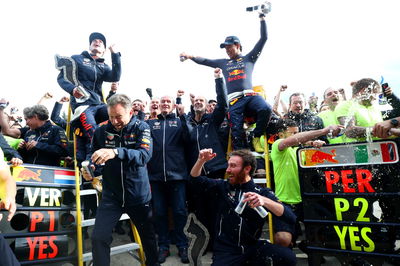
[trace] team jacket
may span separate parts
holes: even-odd
[[[149,120],[145,121],[149,124],[154,144],[153,155],[148,165],[148,168],[150,181],[164,181],[164,182],[172,180],[187,180],[188,174],[185,157],[185,144],[187,141],[187,136],[185,131],[183,130],[181,121],[173,112],[165,116],[161,115],[158,115],[158,119]]]
[[[211,148],[217,155],[214,159],[207,162],[203,167],[203,171],[206,175],[211,172],[221,169],[226,169],[227,163],[223,146],[220,141],[219,130],[224,120],[228,108],[226,91],[223,80],[224,79],[220,78],[215,80],[216,84],[217,100],[217,106],[212,114],[204,114],[199,122],[194,119],[195,115],[194,112],[180,117],[183,125],[184,129],[188,131],[189,137],[189,146],[191,147],[188,152],[189,157],[188,164],[190,170],[196,162],[200,149]]]
[[[55,166],[59,166],[60,161],[61,157],[64,157],[68,155],[67,148],[67,139],[64,130],[58,126],[54,125],[49,121],[45,121],[47,122],[41,127],[34,130],[29,129],[25,128],[20,129],[21,133],[21,137],[26,142],[33,140],[38,142],[35,147],[28,151],[24,148],[18,150],[23,158],[24,163],[38,164],[45,165]]]
[[[120,53],[111,53],[112,63],[112,68],[105,64],[103,58],[93,59],[86,50],[79,55],[74,55],[71,57],[75,60],[77,67],[77,78],[82,85],[92,96],[86,101],[82,103],[77,103],[74,97],[71,97],[71,105],[73,112],[78,106],[85,105],[97,105],[105,102],[103,100],[102,85],[103,81],[110,82],[115,82],[119,81],[121,74],[121,66]],[[57,80],[62,89],[63,89],[72,96],[73,90],[76,86],[64,78],[63,70],[61,70]]]
[[[314,115],[309,109],[305,109],[303,113],[299,114],[294,113],[290,111],[285,115],[285,118],[288,118],[294,120],[299,128],[299,132],[303,132],[313,130],[322,129],[324,128],[322,119],[318,116]],[[324,140],[327,144],[328,142],[326,136],[322,136],[317,139]]]
[[[246,248],[255,244],[260,237],[262,232],[262,228],[267,218],[261,218],[255,210],[247,206],[241,215],[237,214],[234,210],[238,204],[242,194],[246,192],[255,192],[278,202],[278,200],[270,189],[259,187],[251,179],[249,182],[239,185],[232,185],[226,180],[219,180],[211,179],[201,176],[195,178],[191,177],[191,180],[198,189],[215,192],[217,196],[216,205],[217,217],[215,230],[216,234],[215,238],[214,251],[221,251],[244,252]],[[279,219],[288,224],[295,225],[296,217],[292,211],[285,205],[283,215],[279,217],[273,216],[275,219]]]
[[[121,202],[121,206],[129,206],[143,204],[149,202],[151,199],[150,187],[146,165],[150,160],[152,152],[152,142],[149,127],[146,123],[139,121],[136,117],[132,117],[131,121],[120,132],[116,131],[110,122],[103,125],[96,129],[92,143],[92,150],[90,156],[97,150],[103,148],[114,149],[118,149],[118,155],[112,159],[107,161],[104,166],[95,165],[96,169],[96,173],[102,173],[103,179],[103,193],[112,196]]]
[[[252,74],[254,67],[254,65],[260,55],[263,48],[267,40],[267,31],[266,22],[262,19],[260,33],[261,37],[254,47],[249,53],[244,56],[240,55],[237,59],[208,59],[200,57],[196,57],[191,60],[199,64],[204,65],[215,68],[217,67],[222,69],[226,83],[228,96],[230,93],[241,92],[244,90],[253,90],[252,83]]]

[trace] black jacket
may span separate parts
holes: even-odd
[[[146,122],[149,124],[154,144],[153,147],[153,155],[148,165],[148,168],[150,181],[164,181],[164,182],[172,180],[187,180],[188,176],[185,155],[185,144],[187,141],[187,136],[185,131],[183,130],[181,121],[173,112],[165,116],[161,115],[158,115],[158,119],[147,120]]]
[[[79,55],[74,55],[71,57],[75,60],[77,67],[77,79],[82,85],[92,96],[86,101],[78,104],[73,96],[71,98],[71,105],[73,112],[78,106],[85,105],[96,105],[104,103],[104,97],[102,91],[102,85],[104,81],[109,82],[115,82],[119,81],[121,74],[121,66],[120,53],[111,53],[112,63],[112,68],[105,64],[103,58],[93,59],[86,50]],[[72,96],[73,90],[76,86],[64,78],[63,70],[61,70],[57,80],[62,89],[63,89]]]
[[[188,115],[180,116],[184,129],[188,131],[189,137],[189,146],[188,153],[189,157],[188,164],[190,170],[197,160],[200,149],[211,148],[217,155],[214,159],[209,161],[204,165],[203,172],[206,176],[210,173],[227,167],[226,154],[220,141],[219,132],[222,122],[223,124],[228,107],[226,89],[222,78],[220,78],[215,80],[216,84],[217,100],[217,106],[212,114],[204,114],[198,123],[194,118],[196,113],[192,112]]]
[[[296,114],[290,111],[285,116],[285,118],[288,118],[294,120],[297,124],[299,128],[299,132],[303,132],[313,130],[322,129],[324,128],[322,119],[314,114],[308,109],[305,109],[303,113],[299,114]],[[318,139],[322,140],[328,143],[326,136],[322,136],[318,138]]]
[[[221,251],[244,252],[246,248],[255,244],[261,235],[263,226],[268,218],[261,218],[256,211],[247,206],[241,215],[237,214],[234,210],[238,204],[242,194],[246,192],[255,192],[276,201],[279,201],[270,189],[257,186],[252,180],[246,183],[239,185],[232,185],[226,180],[216,180],[201,176],[195,178],[191,177],[192,182],[198,189],[205,190],[216,193],[217,197],[215,209],[217,213],[217,217],[215,227],[215,236],[214,251]],[[280,221],[290,225],[295,225],[296,217],[288,206],[283,205],[284,209],[283,215],[279,217],[273,216],[274,219],[280,219]]]
[[[44,125],[34,130],[24,128],[20,129],[21,133],[21,137],[26,142],[33,140],[38,142],[34,148],[28,151],[24,148],[18,150],[23,158],[24,163],[38,164],[42,165],[59,166],[60,161],[61,157],[64,157],[68,155],[67,148],[68,142],[64,130],[58,126],[54,125],[48,120]]]
[[[92,143],[92,153],[102,148],[117,149],[119,154],[114,158],[106,162],[104,166],[96,165],[96,173],[102,173],[103,179],[103,193],[114,197],[121,202],[121,206],[129,206],[147,203],[151,200],[150,186],[146,166],[151,157],[152,151],[152,140],[150,134],[149,126],[133,116],[129,123],[120,132],[116,131],[110,122],[103,125],[96,129]]]

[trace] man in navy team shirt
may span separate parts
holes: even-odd
[[[239,38],[235,36],[230,36],[226,37],[225,42],[221,43],[220,48],[225,48],[229,59],[217,59],[213,60],[195,56],[184,53],[180,54],[182,60],[190,59],[199,64],[215,68],[221,68],[224,76],[227,87],[229,105],[228,116],[232,130],[233,145],[235,150],[246,148],[245,136],[243,128],[243,120],[245,114],[253,113],[257,114],[256,128],[254,130],[253,146],[257,150],[263,150],[259,142],[259,138],[264,132],[270,118],[271,112],[271,108],[267,102],[259,95],[254,92],[252,86],[252,73],[256,62],[267,40],[267,34],[266,23],[264,19],[264,14],[260,14],[261,26],[261,37],[252,50],[244,56],[241,54],[242,48]]]

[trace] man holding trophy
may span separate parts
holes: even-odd
[[[235,150],[247,148],[245,134],[243,129],[244,115],[249,114],[257,114],[256,125],[254,132],[253,145],[256,151],[262,152],[263,149],[258,141],[263,134],[269,121],[271,114],[271,108],[267,102],[259,95],[253,91],[252,80],[252,73],[256,62],[267,40],[267,31],[265,19],[265,14],[269,12],[270,8],[269,3],[258,6],[260,7],[252,7],[247,11],[260,10],[259,14],[261,25],[261,37],[252,50],[247,55],[242,55],[242,46],[238,37],[234,36],[228,36],[223,43],[220,44],[220,48],[225,48],[227,54],[230,59],[208,59],[183,53],[180,54],[180,60],[183,61],[190,59],[199,64],[222,69],[227,88],[229,105],[228,116],[232,132],[232,136],[233,146]]]
[[[106,48],[106,39],[104,35],[94,31],[89,37],[89,51],[85,51],[78,55],[74,55],[70,58],[56,56],[56,68],[60,69],[60,73],[57,80],[62,89],[63,89],[71,95],[71,106],[74,114],[71,120],[72,124],[76,128],[75,123],[80,123],[84,134],[87,138],[87,154],[95,129],[97,128],[97,124],[108,119],[106,106],[104,103],[104,97],[102,91],[102,84],[104,81],[109,82],[116,82],[120,80],[121,72],[121,66],[120,53],[115,50],[114,45],[109,47],[111,54],[112,64],[112,68],[105,64],[104,55]]]

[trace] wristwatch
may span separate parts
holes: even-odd
[[[114,148],[113,151],[115,154],[116,155],[118,155],[118,149]]]
[[[399,121],[396,119],[391,119],[390,122],[393,127],[398,127],[399,125]]]

